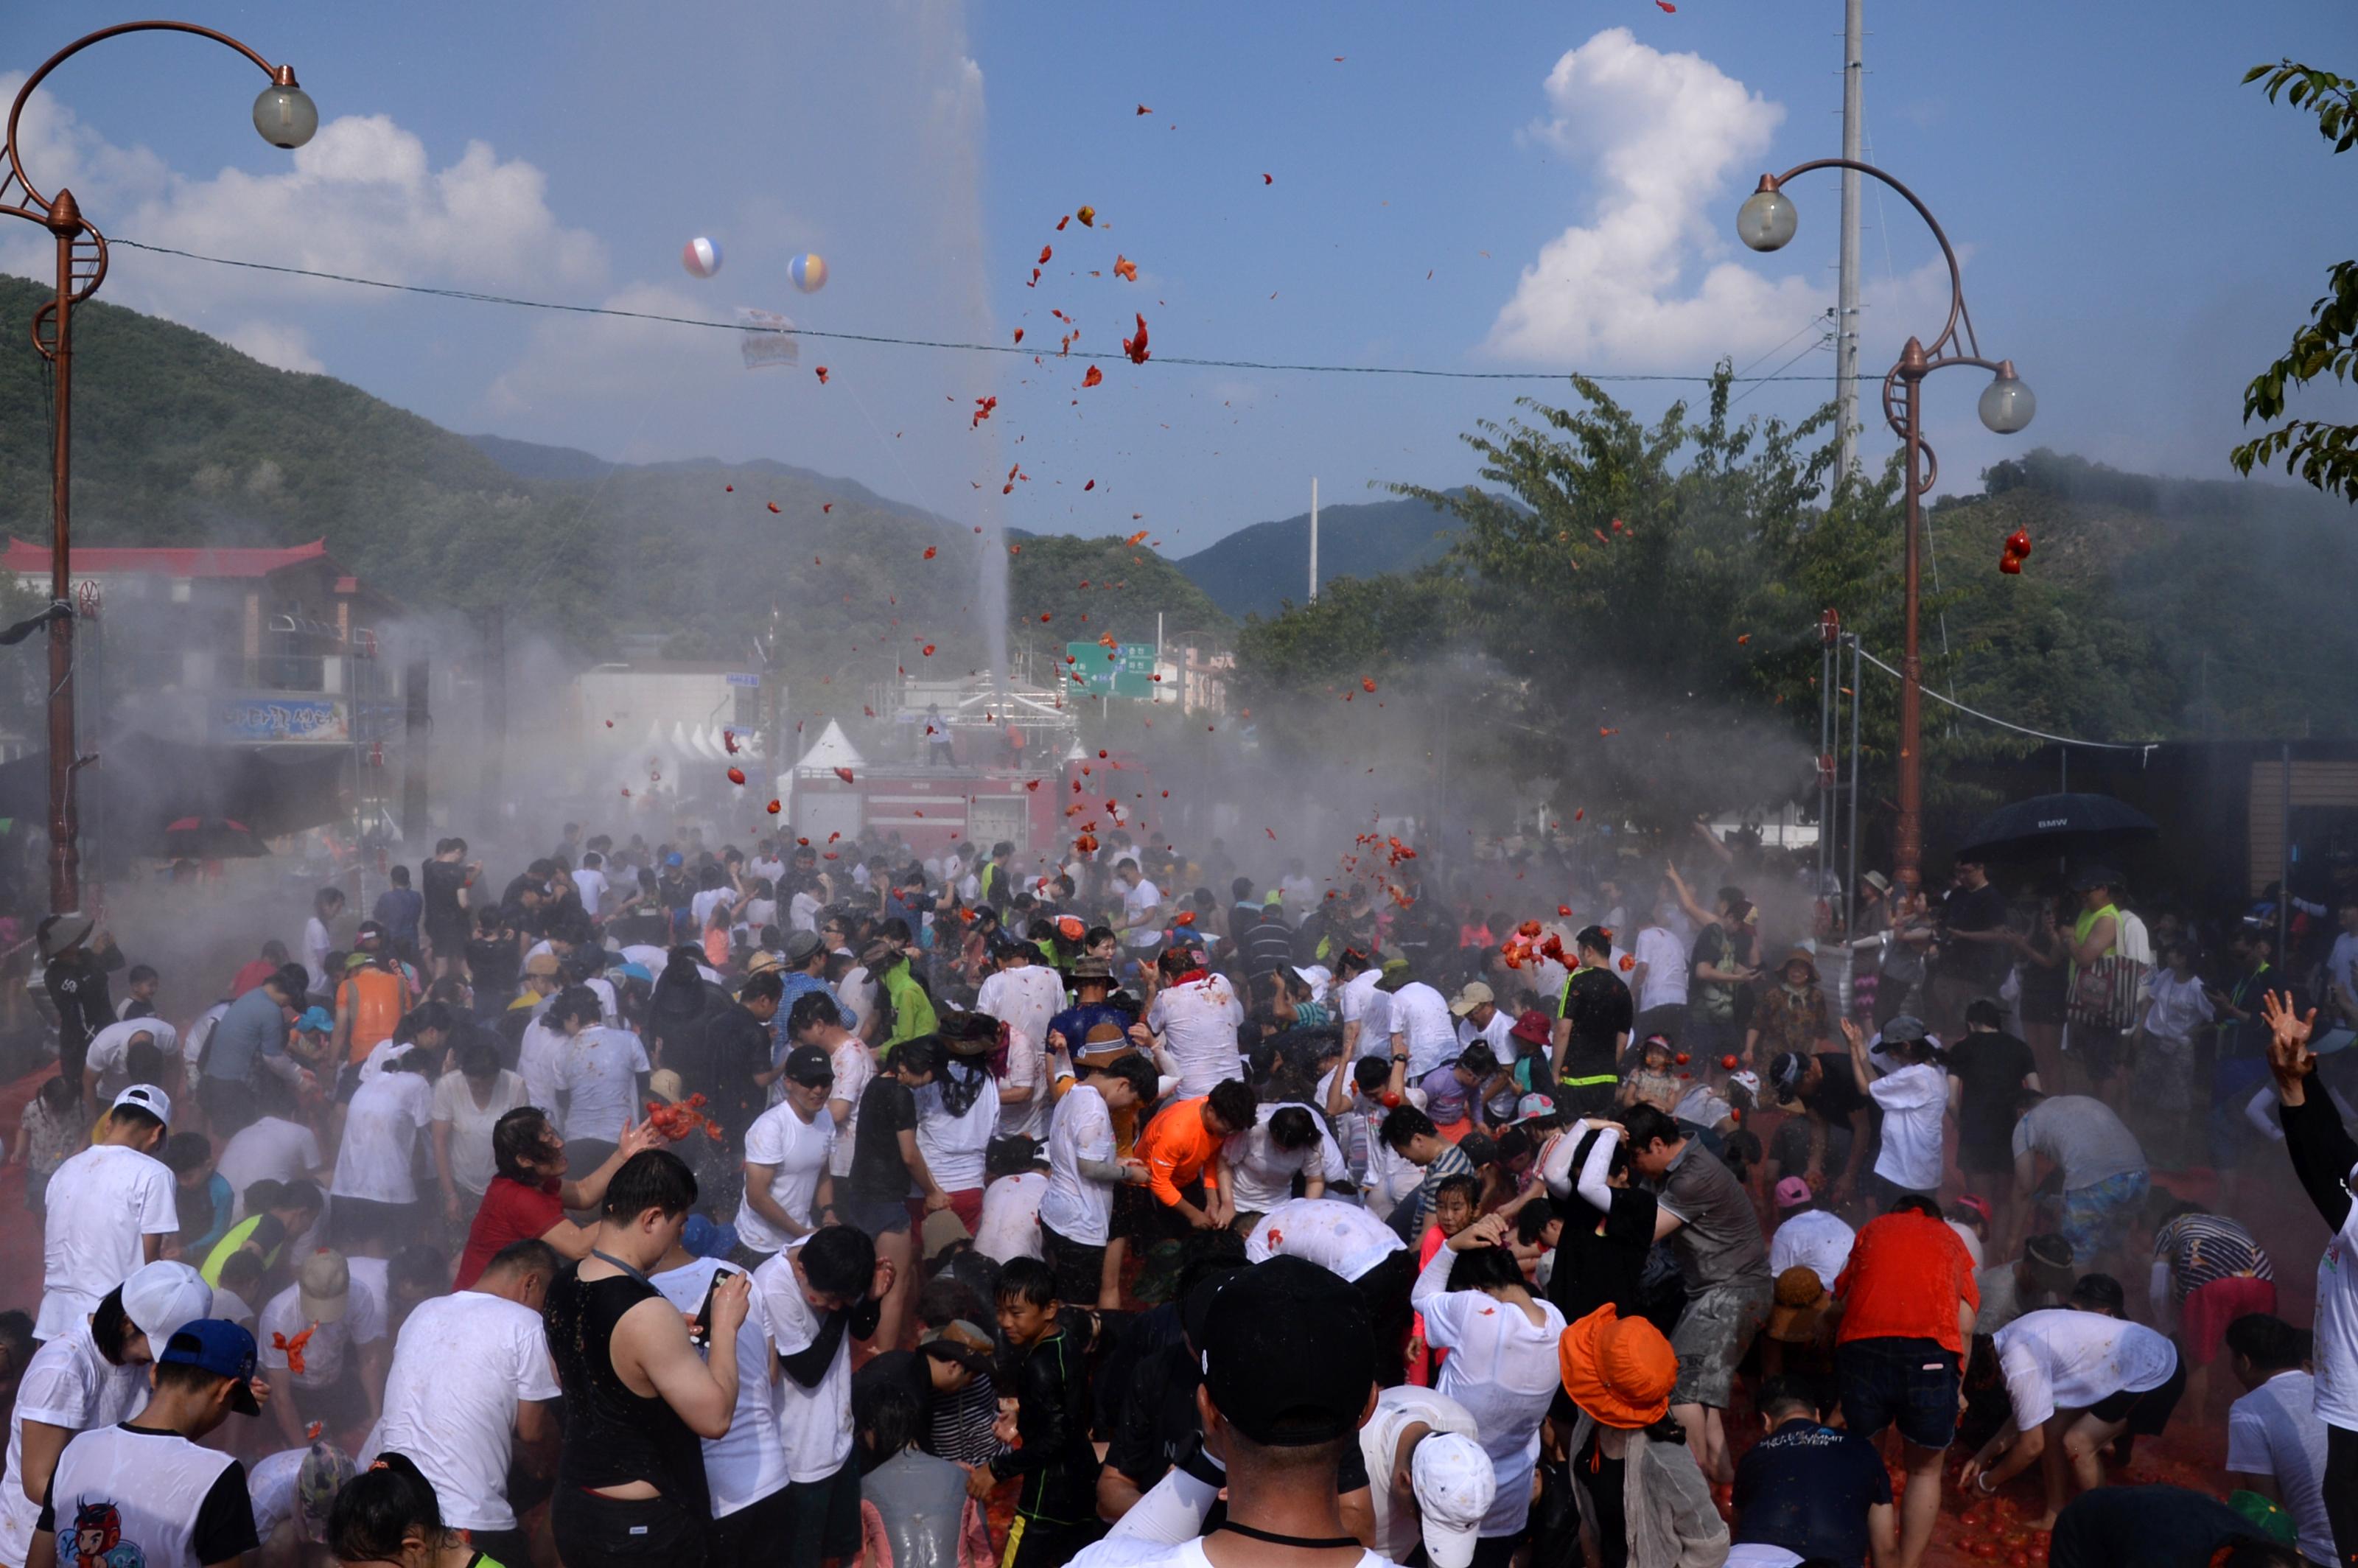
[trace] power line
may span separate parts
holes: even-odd
[[[2139,752],[2147,756],[2162,742],[2155,741],[2126,743],[2101,742],[2061,736],[2017,724],[1977,710],[1930,687],[1920,687],[1924,694],[1961,712],[2006,730],[2060,744],[2082,748]],[[1901,678],[1901,672],[1859,648],[1859,657],[1894,678]]]
[[[414,285],[213,255],[112,236],[108,243],[215,265],[467,302],[740,332],[763,332],[812,340],[1035,358],[1036,351],[1011,345],[795,328],[781,329],[698,318],[502,296],[475,291]],[[1157,352],[1151,360],[1156,364],[1282,373],[1403,377],[1479,382],[1563,381],[1576,377],[1600,383],[1710,384],[1716,377],[1693,373],[1595,373],[1561,371],[1478,372],[1418,367],[1352,365],[1166,355]],[[1730,377],[1733,382],[1751,384],[1832,382],[1832,375],[1778,375]],[[1120,351],[1067,351],[1054,357],[1112,362],[1129,357]]]

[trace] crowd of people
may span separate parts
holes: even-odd
[[[556,849],[502,881],[452,838],[358,911],[328,887],[293,945],[266,933],[233,974],[158,973],[81,919],[43,923],[38,975],[59,1046],[9,1149],[45,1236],[38,1311],[0,1315],[0,1363],[13,1393],[0,1526],[5,1568],[256,1568],[886,1564],[1693,1568],[1919,1568],[1948,1514],[1976,1554],[2097,1565],[2358,1563],[2358,1156],[2342,1093],[2358,1009],[2358,875],[2330,903],[2202,919],[2132,903],[2119,873],[2097,866],[2012,900],[1971,863],[1937,896],[1871,874],[1850,914],[1799,865],[1707,838],[1666,860],[1514,858],[1436,872],[1398,838],[1318,878],[1299,859],[1246,876],[1217,839],[1194,860],[1130,839],[1021,871],[1011,843],[917,854],[896,840],[621,841],[568,824]],[[2175,1431],[2224,1456],[2212,1489],[2136,1483],[2138,1443]],[[2296,1314],[2261,1234],[2318,1250],[2314,1314]]]

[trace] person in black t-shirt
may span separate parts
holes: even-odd
[[[1960,857],[1954,864],[1955,884],[1943,897],[1940,912],[1941,933],[1930,992],[1930,1024],[1943,1040],[1959,1034],[1967,1004],[1978,999],[1995,997],[2012,962],[2013,951],[2006,899],[1988,880],[1982,862]]]
[[[1966,1034],[1945,1053],[1951,1099],[1960,1127],[1959,1166],[1976,1191],[2006,1213],[2013,1191],[2011,1140],[2022,1088],[2042,1089],[2034,1055],[2028,1043],[2002,1031],[2002,1016],[1995,1000],[1979,997],[1965,1007]]]
[[[471,935],[470,888],[481,869],[480,862],[460,864],[468,848],[464,839],[450,837],[438,841],[433,858],[421,865],[421,927],[438,979],[457,973]]]
[[[1866,1439],[1823,1425],[1815,1401],[1799,1379],[1774,1377],[1763,1380],[1754,1400],[1768,1435],[1746,1454],[1736,1468],[1733,1500],[1736,1514],[1733,1541],[1779,1547],[1808,1559],[1865,1568],[1871,1549],[1876,1563],[1895,1561],[1898,1544],[1891,1482],[1877,1447]]]
[[[1553,1067],[1558,1083],[1553,1096],[1560,1112],[1571,1115],[1609,1111],[1618,1082],[1618,1064],[1633,1024],[1634,1008],[1628,986],[1611,970],[1611,939],[1602,928],[1592,925],[1582,930],[1575,938],[1579,967],[1567,980],[1559,1001],[1553,1044]]]
[[[896,1346],[903,1315],[916,1285],[911,1191],[920,1192],[925,1214],[950,1206],[949,1195],[935,1180],[914,1141],[917,1112],[914,1091],[936,1081],[943,1070],[946,1054],[939,1036],[925,1034],[894,1046],[891,1061],[864,1089],[855,1114],[856,1131],[847,1183],[848,1195],[838,1203],[845,1219],[872,1238],[880,1256],[892,1263],[894,1281],[882,1305],[878,1344]]]

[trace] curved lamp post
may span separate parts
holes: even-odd
[[[1950,276],[1952,293],[1947,320],[1929,347],[1912,336],[1883,382],[1882,401],[1887,422],[1903,442],[1906,453],[1903,645],[1895,881],[1911,890],[1921,886],[1920,746],[1921,665],[1919,648],[1920,500],[1937,480],[1937,458],[1922,437],[1920,405],[1920,384],[1934,370],[1965,364],[1994,373],[1979,401],[1979,417],[1993,433],[2013,434],[2026,427],[2035,413],[2035,398],[2010,362],[1982,357],[1963,297],[1958,260],[1939,222],[1918,197],[1899,181],[1870,164],[1844,158],[1823,158],[1799,164],[1780,176],[1761,175],[1757,190],[1742,204],[1736,222],[1740,238],[1754,251],[1774,252],[1793,239],[1799,213],[1781,188],[1799,175],[1823,168],[1842,168],[1877,178],[1907,200],[1924,221],[1940,245]]]
[[[119,35],[148,31],[179,32],[211,39],[245,56],[271,80],[253,104],[253,124],[267,142],[290,150],[308,141],[318,126],[317,109],[297,84],[291,66],[275,65],[246,45],[218,31],[178,21],[151,20],[122,24],[96,31],[59,50],[27,78],[9,110],[5,130],[5,171],[0,171],[0,214],[28,220],[49,229],[56,243],[56,295],[37,311],[32,325],[33,347],[54,369],[54,405],[52,468],[51,619],[49,625],[49,905],[52,914],[72,913],[79,905],[78,810],[73,796],[73,773],[77,763],[73,685],[73,622],[70,595],[70,463],[72,308],[93,296],[106,274],[107,246],[104,237],[84,216],[69,189],[44,197],[24,170],[18,146],[18,124],[31,93],[58,65],[94,44]]]

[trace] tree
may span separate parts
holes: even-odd
[[[2287,352],[2250,383],[2244,393],[2244,422],[2277,420],[2285,413],[2287,385],[2301,386],[2330,373],[2336,380],[2349,380],[2358,348],[2358,258],[2336,263],[2329,272],[2328,292],[2313,304],[2309,322],[2295,333]],[[2230,459],[2243,474],[2280,459],[2288,470],[2319,489],[2358,503],[2358,425],[2295,419],[2234,448]],[[2246,83],[2266,79],[2266,95],[2316,115],[2320,132],[2337,156],[2358,145],[2358,81],[2288,59],[2255,66],[2243,78]]]

